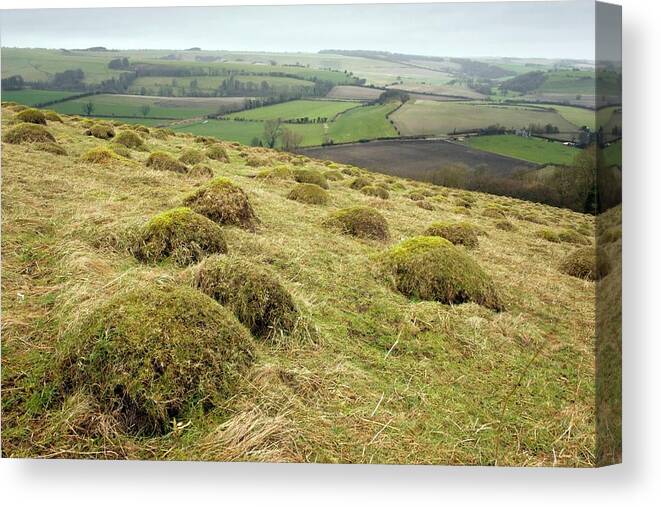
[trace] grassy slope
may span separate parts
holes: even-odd
[[[466,103],[438,102],[417,100],[410,101],[391,116],[403,135],[414,135],[423,134],[427,135],[452,133],[455,129],[458,131],[481,128],[496,124],[510,128],[519,128],[526,127],[531,123],[545,125],[549,123],[557,127],[563,132],[572,132],[577,130],[576,126],[569,122],[558,113],[522,106],[500,106]]]
[[[549,163],[553,164],[568,165],[572,162],[579,150],[556,142],[550,142],[536,138],[527,138],[511,135],[500,135],[496,136],[482,136],[472,137],[467,140],[467,144],[474,148],[533,162],[543,164]]]
[[[108,166],[81,163],[78,158],[90,148],[106,142],[82,135],[83,126],[69,121],[48,126],[70,155],[49,155],[27,146],[3,144],[2,279],[3,341],[2,348],[3,455],[11,456],[355,462],[537,465],[586,466],[594,463],[594,285],[559,273],[556,266],[573,245],[547,242],[536,235],[544,227],[593,227],[592,218],[564,210],[476,193],[474,206],[458,215],[454,202],[464,191],[453,191],[430,212],[417,207],[403,194],[414,188],[444,189],[402,180],[404,191],[392,187],[390,201],[375,200],[347,187],[350,179],[331,183],[331,204],[320,207],[307,206],[285,199],[294,182],[252,180],[255,169],[245,166],[237,148],[230,149],[231,164],[210,163],[215,173],[229,177],[247,192],[263,222],[255,233],[231,227],[224,228],[231,252],[275,269],[318,330],[318,343],[279,349],[259,342],[256,365],[228,404],[163,437],[138,439],[109,430],[103,439],[88,436],[80,420],[97,414],[79,398],[53,399],[41,381],[40,369],[52,367],[53,345],[64,330],[97,304],[134,280],[167,280],[185,284],[186,274],[169,263],[146,267],[111,242],[135,222],[178,204],[200,182],[175,173],[150,171],[143,165],[148,153],[133,152],[134,161],[116,162]],[[394,241],[421,233],[430,222],[440,219],[467,220],[485,231],[472,255],[494,279],[508,310],[498,314],[472,304],[454,306],[409,300],[388,288],[374,273],[372,257],[388,245],[354,239],[320,227],[320,221],[332,210],[360,203],[376,208],[388,219]],[[506,206],[517,229],[508,233],[495,227],[493,220],[482,216],[482,209],[495,202]],[[179,136],[163,141],[148,138],[148,147],[178,153],[192,145],[191,137]],[[531,213],[546,226],[513,218],[519,212]]]
[[[283,120],[289,120],[307,117],[311,118],[324,117],[331,119],[336,115],[350,108],[356,107],[355,103],[351,102],[320,100],[295,100],[282,103],[234,113],[227,115],[228,118],[239,118],[258,121],[279,118]]]

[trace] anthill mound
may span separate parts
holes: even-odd
[[[46,117],[44,113],[37,109],[31,108],[20,111],[16,116],[17,119],[23,122],[34,124],[46,125],[47,123]]]
[[[307,204],[322,205],[327,204],[329,200],[329,195],[327,191],[317,185],[306,183],[299,183],[288,194],[288,199]]]
[[[115,131],[112,125],[103,123],[96,123],[84,132],[86,135],[105,140],[113,138],[115,135]]]
[[[253,361],[253,342],[247,331],[228,310],[206,295],[189,287],[174,287],[147,284],[118,293],[100,306],[58,343],[58,372],[66,381],[66,390],[89,390],[103,408],[114,416],[127,433],[148,436],[166,433],[173,420],[187,420],[222,403],[232,396],[241,377]]]
[[[55,142],[54,136],[44,127],[40,125],[28,123],[24,123],[16,126],[7,131],[3,138],[3,141],[12,144],[17,144],[41,142]]]
[[[208,158],[221,162],[227,163],[231,162],[228,155],[227,152],[223,146],[219,144],[214,144],[208,148],[205,153]]]
[[[382,266],[397,290],[406,296],[418,299],[436,301],[447,304],[455,304],[474,302],[495,310],[502,310],[503,306],[491,279],[469,255],[444,238],[424,236],[418,236],[406,240],[391,248],[381,256]]]
[[[246,260],[221,256],[213,256],[204,260],[196,269],[194,279],[194,286],[233,312],[240,322],[250,329],[254,335],[263,338],[276,340],[279,336],[290,333],[294,328],[299,317],[299,313],[293,299],[287,290],[271,270]]]
[[[424,233],[425,236],[432,236],[444,238],[456,245],[461,245],[470,248],[478,247],[478,236],[475,227],[470,224],[463,222],[452,223],[439,221],[431,224]]]
[[[64,156],[68,154],[65,148],[58,144],[53,142],[46,142],[44,143],[35,143],[34,148],[41,151],[57,155],[61,155]]]
[[[129,130],[120,131],[117,135],[114,140],[115,143],[119,144],[131,149],[144,149],[144,141],[136,132]]]
[[[55,112],[50,110],[45,110],[47,111],[43,111],[45,118],[49,121],[53,121],[61,123],[63,123],[63,119]]]
[[[112,162],[113,160],[117,160],[118,156],[112,151],[105,146],[101,146],[92,149],[86,152],[81,158],[82,161],[90,163],[101,164],[106,164]]]
[[[199,163],[190,168],[188,172],[188,176],[199,178],[212,178],[214,175],[212,168],[205,164]]]
[[[598,280],[607,275],[610,270],[610,265],[607,255],[603,249],[591,247],[581,247],[568,254],[562,261],[560,265],[560,271],[571,276],[593,281]]]
[[[165,171],[170,171],[180,173],[188,173],[188,167],[183,163],[177,160],[167,153],[163,152],[152,152],[146,162],[146,166],[154,170]]]
[[[300,183],[305,183],[314,184],[319,186],[324,189],[328,189],[329,187],[328,183],[324,175],[319,171],[311,169],[295,169],[293,172],[294,180]]]
[[[373,197],[377,197],[385,200],[389,199],[389,193],[386,189],[379,186],[371,185],[365,185],[360,190],[362,194]]]
[[[204,161],[206,157],[202,151],[195,149],[188,149],[183,152],[179,158],[179,161],[187,165],[192,165],[200,163]]]
[[[141,228],[131,249],[137,259],[147,262],[157,262],[170,257],[177,265],[185,265],[197,262],[207,255],[217,253],[227,253],[227,246],[222,231],[216,223],[186,207],[180,207],[163,212],[154,216]]]
[[[288,180],[293,179],[293,172],[288,166],[284,165],[280,165],[272,169],[265,169],[257,173],[256,177],[260,179],[273,179]]]
[[[363,176],[360,176],[356,178],[351,182],[350,187],[351,188],[355,190],[359,190],[367,186],[372,184],[372,180],[368,178]]]
[[[389,239],[390,235],[387,220],[377,211],[369,207],[357,206],[339,210],[331,214],[324,220],[323,224],[327,227],[337,229],[342,233],[362,238],[380,240],[384,241]]]
[[[184,199],[184,204],[204,216],[219,224],[228,225],[235,225],[252,230],[259,221],[245,192],[238,186],[228,179],[223,177],[217,177]]]

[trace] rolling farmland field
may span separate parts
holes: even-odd
[[[490,135],[488,136],[475,136],[467,139],[466,144],[473,148],[539,164],[548,164],[569,165],[580,151],[578,148],[564,145],[560,143],[531,137],[523,137],[512,135]]]
[[[2,101],[11,101],[30,106],[55,100],[58,100],[75,95],[75,92],[50,90],[22,89],[24,90],[8,91],[2,91]]]
[[[497,124],[509,128],[523,128],[533,123],[542,125],[551,124],[558,127],[561,132],[576,132],[578,128],[564,118],[559,113],[531,107],[519,106],[499,106],[483,104],[450,102],[438,102],[422,100],[415,100],[406,104],[393,114],[391,118],[396,124],[402,135],[433,135],[448,134],[482,128]]]
[[[358,105],[354,102],[328,100],[296,100],[238,112],[227,115],[227,118],[231,119],[242,118],[240,119],[260,121],[279,118],[285,121],[306,118],[314,119],[319,117],[331,119],[340,113]]]

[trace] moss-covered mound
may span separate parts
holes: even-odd
[[[380,240],[388,240],[390,236],[388,224],[385,218],[377,211],[369,207],[358,206],[354,207],[342,209],[329,215],[322,223],[327,227],[338,229],[343,233],[362,238]]]
[[[488,206],[481,212],[482,216],[490,218],[499,219],[505,219],[506,216],[503,210],[497,207],[493,206]]]
[[[265,169],[257,173],[256,177],[262,179],[275,179],[288,180],[293,178],[293,172],[288,166],[284,165],[280,165],[272,169]]]
[[[124,130],[115,136],[114,142],[122,145],[128,148],[133,149],[140,149],[144,148],[144,142],[142,138],[136,132],[129,130]]]
[[[324,189],[328,189],[329,187],[328,183],[324,175],[319,171],[311,169],[295,169],[293,172],[294,180],[300,183],[307,183],[317,185]]]
[[[435,209],[434,205],[430,202],[426,200],[422,200],[418,201],[415,201],[415,205],[420,208],[429,211],[434,211]]]
[[[212,178],[214,175],[212,168],[205,164],[199,163],[190,168],[187,174],[192,177],[203,178]]]
[[[506,219],[504,219],[497,222],[496,221],[495,227],[501,230],[508,231],[512,231],[516,230],[516,226],[510,221]]]
[[[46,117],[44,113],[37,109],[32,108],[28,108],[21,111],[15,117],[20,121],[28,123],[46,125],[47,123]]]
[[[238,319],[256,336],[269,339],[274,339],[293,330],[299,317],[299,313],[291,295],[271,270],[243,259],[213,256],[204,260],[196,270],[194,278],[194,286],[232,311]]]
[[[271,165],[271,161],[265,157],[251,154],[245,158],[245,164],[251,167],[258,167]]]
[[[130,128],[136,132],[140,132],[138,133],[145,135],[143,136],[148,136],[152,133],[151,132],[149,128],[143,125],[137,124],[132,124],[134,125],[130,125]]]
[[[4,142],[12,144],[16,144],[42,142],[56,142],[54,137],[44,126],[28,123],[23,123],[9,129],[3,137]]]
[[[577,232],[571,229],[563,229],[557,230],[548,228],[544,228],[537,232],[537,236],[550,242],[558,243],[562,242],[576,244],[589,244],[589,239]]]
[[[45,115],[46,120],[51,121],[62,123],[63,123],[63,119],[55,112],[50,110],[45,110],[47,111],[43,111],[44,117]]]
[[[177,160],[167,153],[163,152],[152,152],[146,162],[146,166],[152,169],[162,171],[171,171],[179,173],[188,173],[188,167],[183,163]]]
[[[120,144],[111,143],[108,147],[116,154],[122,157],[127,158],[132,158],[132,154],[130,149]]]
[[[330,181],[339,181],[344,179],[343,175],[340,171],[336,170],[329,170],[323,173],[327,180]]]
[[[350,187],[351,188],[355,190],[359,190],[363,188],[372,184],[372,180],[368,178],[363,176],[360,176],[356,178],[351,182]]]
[[[468,223],[463,222],[453,223],[439,221],[431,224],[424,233],[425,236],[430,236],[441,237],[446,239],[455,245],[462,245],[468,248],[473,248],[478,246],[478,236],[475,227]]]
[[[179,161],[187,165],[192,165],[200,163],[204,161],[206,157],[202,151],[195,149],[188,149],[183,152],[179,158]]]
[[[420,201],[425,200],[426,196],[422,191],[418,190],[412,190],[414,191],[410,191],[407,195],[408,198],[415,201]]]
[[[399,292],[407,296],[419,299],[437,301],[447,304],[458,304],[468,302],[474,302],[495,310],[503,310],[503,305],[491,279],[467,253],[456,247],[446,239],[437,237],[419,236],[404,241],[393,247],[383,254],[381,258],[383,268]]]
[[[389,199],[389,193],[386,189],[379,186],[371,185],[368,185],[361,187],[360,192],[368,196],[377,197],[384,200]]]
[[[137,259],[147,262],[157,262],[167,258],[172,258],[177,265],[185,265],[197,262],[207,255],[217,253],[227,253],[227,246],[222,231],[216,223],[186,207],[180,207],[163,212],[151,218],[140,230],[135,243],[131,249]]]
[[[562,261],[560,265],[560,271],[574,277],[595,281],[601,279],[609,273],[610,269],[610,264],[608,256],[604,250],[600,248],[586,247],[581,247],[568,254]]]
[[[117,155],[107,147],[103,146],[94,148],[86,152],[81,158],[82,161],[90,163],[101,164],[106,164],[112,162],[113,160],[117,160]]]
[[[289,199],[307,204],[323,205],[328,203],[329,199],[329,195],[327,191],[316,185],[307,183],[299,183],[290,191],[287,197]]]
[[[96,123],[84,132],[85,135],[92,136],[97,138],[106,140],[115,137],[115,131],[112,125],[104,123]]]
[[[115,417],[127,433],[149,436],[166,433],[171,426],[173,419],[183,421],[221,404],[234,394],[237,384],[253,360],[254,345],[248,332],[231,313],[205,294],[188,287],[172,287],[149,284],[121,292],[95,310],[78,326],[58,343],[58,373],[64,379],[67,390],[84,389],[97,399],[102,407]]]
[[[252,230],[259,221],[245,192],[238,186],[228,179],[223,177],[218,177],[213,180],[184,199],[184,204],[199,213],[219,224],[240,226]]]
[[[50,142],[45,143],[35,143],[34,148],[41,151],[57,155],[61,155],[63,156],[67,155],[66,149],[60,145],[56,143]]]
[[[226,163],[230,162],[229,156],[227,152],[223,146],[219,144],[213,144],[205,152],[207,157],[213,160]]]

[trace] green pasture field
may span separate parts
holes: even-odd
[[[198,89],[209,92],[217,89],[228,76],[202,76],[180,77],[158,76],[150,76],[148,77],[140,77],[133,82],[129,89],[130,93],[138,93],[144,86],[148,91],[147,95],[152,95],[156,94],[161,86],[169,86],[173,87],[173,93],[178,94],[180,88],[189,89],[191,81],[196,80]],[[285,77],[238,75],[235,80],[242,83],[252,83],[258,86],[265,81],[272,87],[280,91],[299,88],[312,88],[315,84],[310,81]]]
[[[2,101],[10,101],[25,105],[32,106],[38,104],[61,99],[77,94],[74,92],[47,90],[25,89],[24,90],[8,91],[2,91]]]
[[[115,95],[108,94],[85,97],[55,104],[51,108],[59,113],[83,115],[83,105],[90,101],[95,105],[92,115],[110,115],[118,117],[135,116],[142,116],[141,107],[149,104],[150,110],[147,116],[152,117],[184,119],[202,116],[216,112],[213,108],[206,106],[185,105],[177,106],[172,105],[165,107],[159,104],[169,104],[173,103],[157,97],[150,97]]]
[[[478,136],[469,138],[465,143],[473,148],[540,164],[548,164],[569,165],[580,151],[578,148],[566,146],[558,142],[547,141],[537,138],[528,138],[512,135],[492,135],[488,136]]]
[[[611,166],[616,165],[622,167],[622,141],[617,141],[604,149],[602,153],[603,159],[606,166]]]
[[[578,127],[586,126],[592,130],[595,130],[596,116],[596,112],[593,110],[583,108],[568,106],[552,105],[551,107],[567,120]]]
[[[325,124],[288,124],[283,127],[297,132],[303,136],[301,146],[314,146],[321,145],[326,134],[335,143],[349,142],[382,137],[397,137],[397,132],[384,116],[398,105],[392,103],[390,104],[354,108],[339,115],[336,121]],[[174,130],[201,135],[215,137],[226,140],[239,142],[243,144],[250,144],[255,137],[261,139],[264,129],[264,123],[260,121],[210,120],[198,123],[174,126]]]
[[[595,95],[595,73],[591,71],[577,70],[579,71],[568,70],[554,71],[546,74],[548,79],[539,87],[538,91],[550,93],[570,93],[590,95]]]
[[[415,100],[407,103],[394,113],[391,117],[399,129],[402,135],[437,135],[482,128],[498,124],[507,128],[520,128],[527,127],[532,123],[544,125],[551,124],[559,128],[560,132],[574,132],[578,130],[576,126],[568,121],[555,111],[549,111],[539,108],[524,106],[491,105],[482,103],[452,102],[437,102],[422,100]]]
[[[229,114],[227,118],[234,119],[239,118],[249,120],[255,120],[260,121],[279,118],[283,120],[292,120],[306,117],[311,118],[324,117],[330,119],[334,118],[336,115],[356,106],[356,102],[324,100],[296,100],[282,103]]]
[[[233,141],[248,145],[256,138],[261,139],[264,131],[264,123],[255,121],[216,120],[209,119],[198,123],[174,126],[173,129],[180,132],[189,132],[196,135],[214,137],[229,141]],[[323,128],[322,124],[289,124],[284,127],[303,135],[303,140],[302,145],[318,145],[322,143],[323,139]]]

